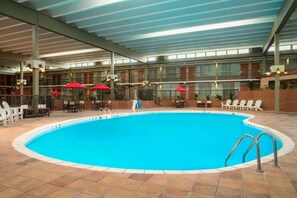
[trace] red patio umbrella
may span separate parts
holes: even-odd
[[[81,84],[74,81],[75,82],[68,83],[67,85],[63,86],[63,88],[67,88],[78,89],[86,89],[87,87]]]
[[[187,89],[181,86],[178,87],[173,90],[177,92],[185,92],[186,90]]]
[[[55,95],[61,95],[61,92],[60,92],[56,90],[50,92],[52,93],[50,94]]]
[[[99,84],[91,88],[91,90],[111,90],[111,88],[103,84]]]
[[[87,89],[87,87],[81,84],[74,81],[75,82],[68,83],[67,85],[63,86],[63,88],[78,89]],[[73,93],[73,100],[75,100],[75,96]]]

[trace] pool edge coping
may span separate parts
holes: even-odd
[[[127,169],[107,167],[100,166],[88,165],[65,161],[44,156],[29,149],[24,145],[33,138],[49,132],[62,126],[67,126],[79,122],[96,120],[105,119],[109,119],[113,117],[110,115],[102,117],[102,116],[88,116],[80,118],[71,119],[49,124],[32,129],[15,138],[11,143],[13,148],[17,151],[23,154],[36,159],[43,161],[60,165],[96,171],[100,171],[118,173],[127,173],[150,174],[190,174],[213,173],[217,173],[250,167],[256,165],[256,159],[248,162],[226,167],[219,168],[213,169],[191,170],[153,170],[131,169]],[[119,117],[133,115],[137,114],[160,113],[171,113],[175,112],[180,113],[186,112],[187,113],[214,113],[219,114],[238,115],[247,116],[248,118],[243,121],[246,124],[253,127],[258,127],[262,129],[270,132],[277,136],[282,142],[283,146],[278,152],[278,157],[283,156],[289,153],[294,149],[295,145],[294,141],[286,135],[272,128],[251,122],[250,120],[256,116],[250,114],[238,112],[217,111],[195,110],[187,110],[179,111],[173,110],[175,111],[153,111],[126,113],[113,114],[114,117]],[[274,160],[273,153],[268,155],[261,158],[261,164],[269,162]]]

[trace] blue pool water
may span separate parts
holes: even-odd
[[[46,156],[71,162],[91,165],[104,166],[116,168],[161,170],[189,170],[210,169],[224,167],[224,161],[230,150],[241,135],[247,133],[255,135],[262,131],[258,128],[248,126],[242,123],[248,117],[227,114],[203,113],[147,113],[149,114],[134,115],[79,123],[61,128],[32,139],[26,145],[26,147],[36,152]],[[249,139],[245,139],[235,153],[230,159],[228,165],[233,165],[242,163],[242,154],[251,142]],[[261,156],[267,155],[273,152],[272,142],[269,137],[264,136],[260,139],[261,151]],[[255,159],[255,150],[252,150],[247,156],[247,161]],[[282,148],[282,143],[278,140],[278,149]]]

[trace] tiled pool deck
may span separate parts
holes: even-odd
[[[88,111],[80,113],[64,113],[60,111],[55,111],[48,117],[34,118],[18,121],[5,127],[0,126],[0,198],[11,197],[45,197],[62,198],[66,197],[83,198],[101,197],[108,198],[127,198],[125,197],[138,198],[154,197],[163,198],[177,198],[181,197],[190,198],[232,197],[261,198],[271,197],[290,198],[297,197],[297,148],[288,154],[279,158],[281,168],[276,168],[272,166],[273,162],[263,163],[262,168],[265,173],[259,173],[255,171],[255,166],[220,173],[200,174],[148,174],[126,173],[116,173],[100,171],[94,171],[58,165],[31,158],[23,154],[18,152],[12,147],[12,143],[15,138],[34,128],[48,124],[81,117],[88,116],[98,115],[98,112],[92,111]],[[256,116],[251,121],[255,123],[270,127],[284,133],[297,143],[297,113],[275,114],[271,112],[247,112]],[[122,113],[131,112],[130,110],[113,110],[114,113]],[[172,108],[159,108],[154,110],[176,110]]]

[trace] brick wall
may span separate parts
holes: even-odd
[[[246,100],[253,100],[255,101],[259,99],[262,100],[262,108],[265,110],[273,111],[274,109],[274,90],[256,90],[252,91],[239,91],[238,95],[238,99],[241,100],[245,99]],[[289,112],[297,112],[297,90],[295,89],[289,90],[291,89],[287,89],[285,90],[280,90],[280,111]]]

